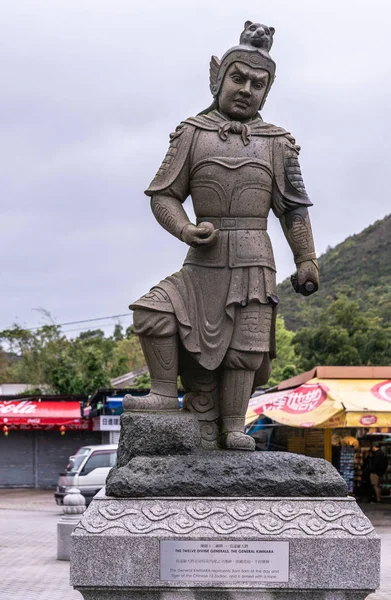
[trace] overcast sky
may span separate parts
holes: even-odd
[[[127,305],[181,265],[187,248],[157,225],[150,211],[148,198],[142,194],[165,156],[169,134],[181,120],[209,106],[209,56],[220,56],[237,42],[246,19],[276,27],[272,55],[277,64],[277,77],[263,112],[263,119],[290,130],[302,147],[301,164],[306,187],[314,204],[311,215],[318,254],[391,212],[390,192],[391,10],[390,0],[329,0],[322,2],[307,0],[234,1],[114,0],[20,0],[3,4],[0,24],[1,44],[0,144],[1,196],[0,240],[2,261],[0,330],[16,321],[30,328],[43,322],[35,307],[45,307],[59,323],[127,312]],[[293,273],[294,263],[275,217],[270,218],[279,280]]]

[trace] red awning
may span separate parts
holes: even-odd
[[[74,401],[57,401],[21,400],[0,400],[0,426],[7,426],[12,428],[29,429],[51,429],[55,427],[64,426],[68,429],[89,429],[90,425],[89,421],[81,418],[80,402]]]

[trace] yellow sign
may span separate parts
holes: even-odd
[[[324,379],[314,378],[294,389],[267,394],[251,399],[246,417],[246,423],[252,422],[262,414],[282,424],[297,427],[335,428],[346,427],[391,427],[391,380],[357,379]]]

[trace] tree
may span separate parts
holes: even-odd
[[[29,383],[33,386],[37,387],[48,384],[49,374],[56,363],[58,356],[62,353],[68,342],[66,338],[57,326],[53,325],[45,325],[35,331],[31,331],[23,328],[16,324],[11,328],[0,332],[0,341],[8,346],[8,348],[17,358],[13,363],[8,366],[7,374],[9,382]]]
[[[9,329],[0,332],[0,343],[7,346],[15,360],[6,362],[4,352],[0,351],[0,376],[3,381],[25,383],[29,383],[32,387],[53,393],[66,394],[90,394],[100,387],[110,387],[110,379],[130,371],[137,370],[146,364],[137,336],[130,330],[126,332],[127,338],[123,337],[122,328],[117,326],[112,337],[106,337],[103,331],[99,329],[83,332],[74,339],[68,339],[55,324],[45,325],[34,331],[28,330],[16,325]]]
[[[119,341],[124,339],[123,328],[119,323],[115,325],[115,326],[113,334],[113,338],[115,341]]]
[[[286,329],[284,319],[281,315],[277,315],[276,324],[276,341],[277,357],[273,362],[272,374],[268,382],[268,386],[272,386],[288,378],[298,374],[298,370],[297,366],[299,359],[299,357],[293,345],[293,340],[295,333]]]
[[[358,304],[349,300],[345,297],[341,297],[330,304],[326,310],[321,314],[319,325],[314,328],[302,328],[294,337],[293,342],[295,350],[301,357],[299,364],[302,369],[307,370],[319,365],[353,366],[368,365],[391,365],[391,328],[385,326],[380,318],[363,315]]]
[[[57,357],[57,362],[48,374],[48,383],[57,393],[64,394],[85,394],[89,395],[94,392],[97,388],[106,387],[110,387],[110,377],[108,371],[108,361],[112,351],[113,341],[104,337],[103,331],[98,330],[83,333],[77,338],[68,342],[61,355]]]
[[[151,380],[149,372],[146,372],[137,377],[135,381],[136,387],[138,389],[150,389],[151,385]]]
[[[133,334],[117,342],[114,348],[110,361],[109,367],[110,377],[116,377],[132,371],[136,371],[146,365],[145,360],[137,334]]]
[[[9,363],[7,354],[5,353],[1,347],[0,348],[0,383],[6,383],[9,379],[9,374],[8,376],[9,368]]]

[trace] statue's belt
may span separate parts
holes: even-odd
[[[223,230],[267,230],[267,218],[251,217],[199,217],[197,220],[197,225],[203,222],[210,222],[216,229]]]

